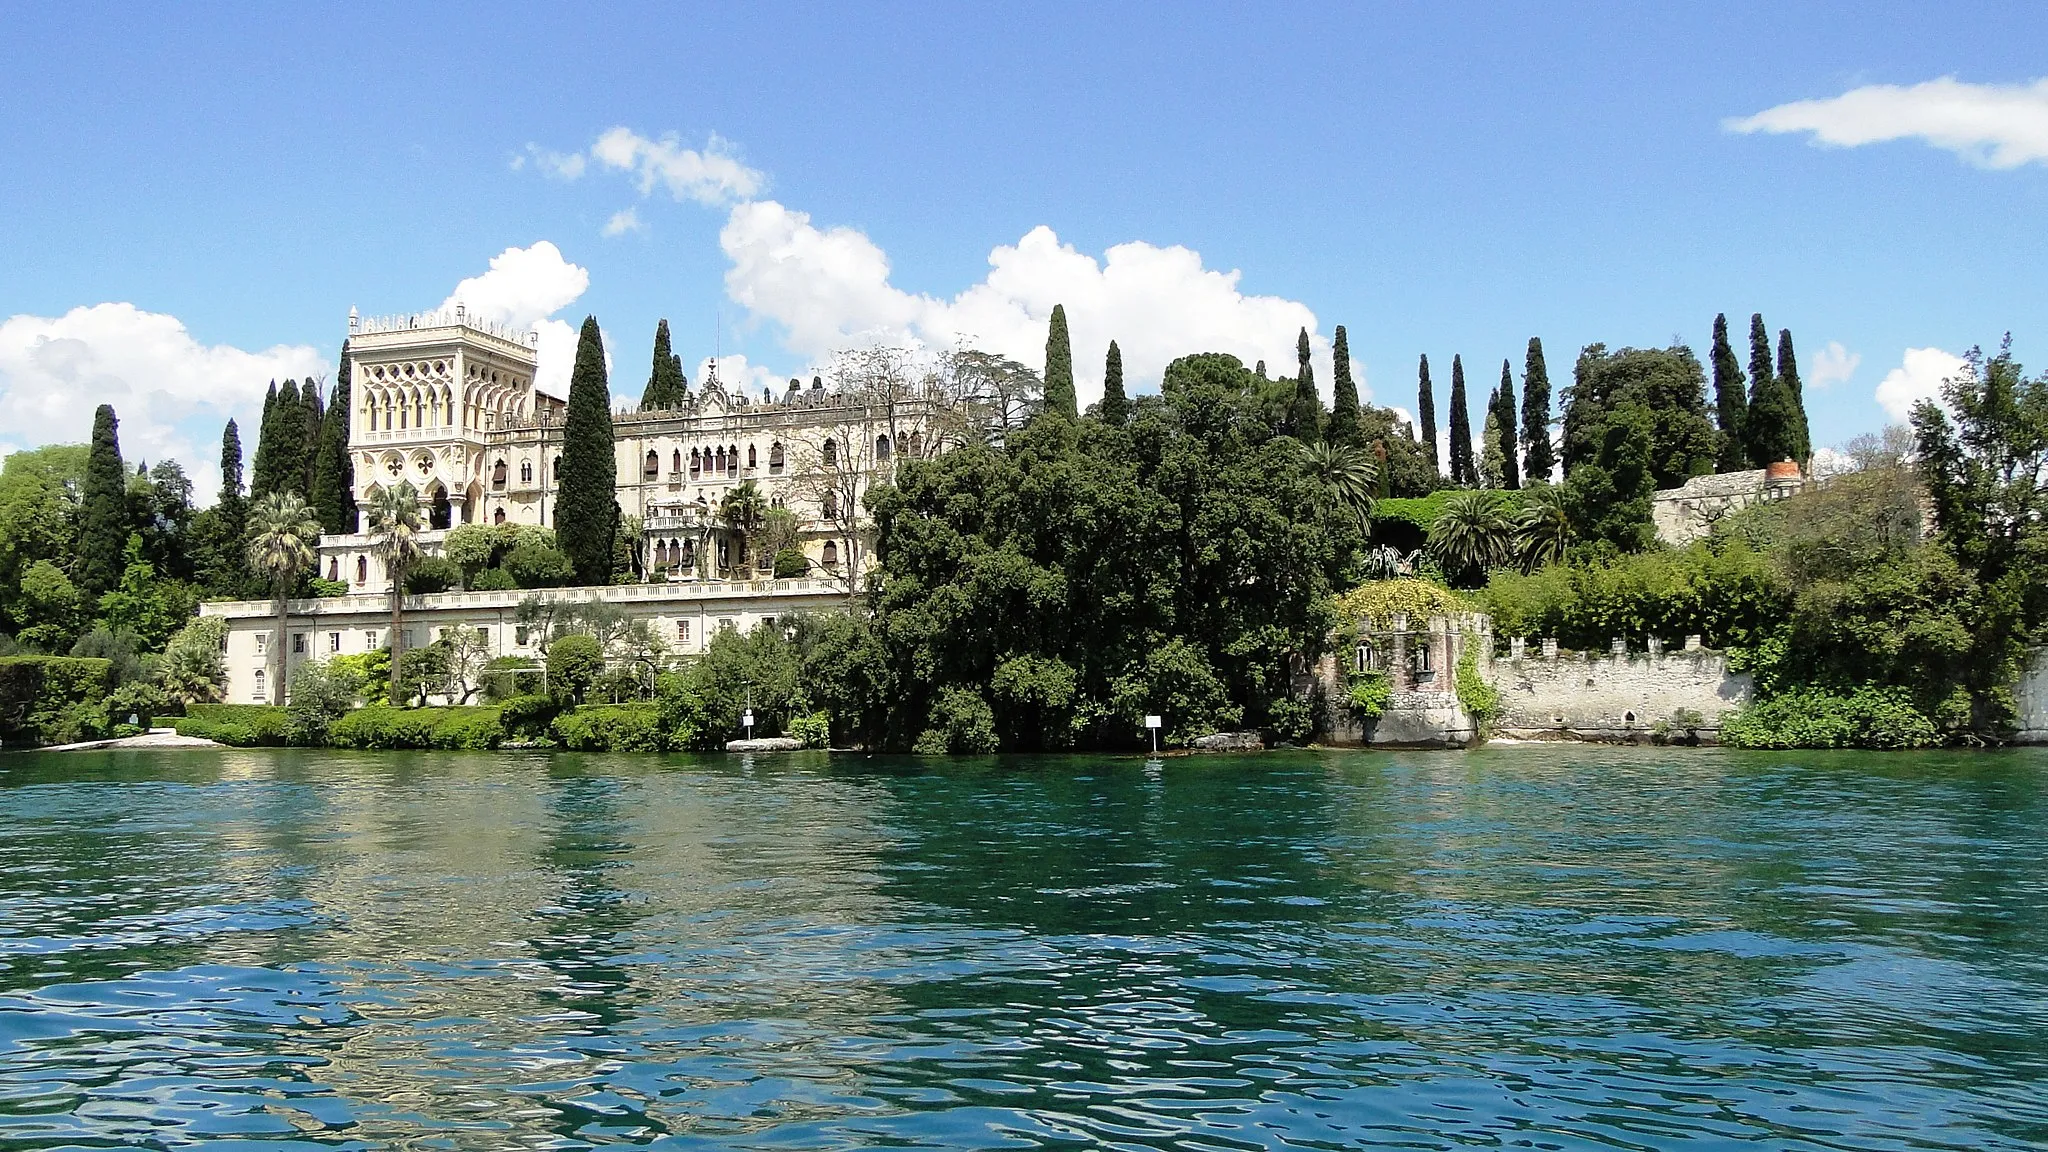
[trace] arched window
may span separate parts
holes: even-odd
[[[507,480],[507,464],[503,459],[499,459],[494,465],[492,471],[492,485],[494,489],[501,489],[505,487]]]
[[[693,478],[699,476],[701,469],[701,461],[698,449],[694,448],[690,451],[689,460],[689,473]]]
[[[750,444],[747,448],[746,453],[747,462],[746,466],[750,470],[757,468],[757,460],[756,449],[754,445]]]
[[[771,444],[769,456],[769,468],[771,474],[780,474],[785,466],[785,454],[783,446],[778,441]]]
[[[692,566],[695,561],[695,546],[693,540],[685,540],[682,544],[681,558],[680,562],[681,566],[686,567]]]
[[[924,446],[921,432],[912,432],[909,438],[909,452],[913,458],[922,458],[924,454]]]
[[[725,469],[725,452],[722,446],[716,450],[714,471],[722,473]]]
[[[823,465],[828,468],[836,467],[838,455],[836,441],[828,438],[823,444],[821,453]]]
[[[558,482],[560,478],[560,457],[558,456],[550,460],[550,469],[551,479]]]
[[[339,581],[338,557],[330,557],[329,559],[327,579],[331,581]]]
[[[889,436],[884,434],[877,437],[875,451],[877,462],[886,462],[890,459],[892,447]]]
[[[671,473],[673,475],[681,473],[683,469],[681,450],[677,449],[672,452]]]
[[[1361,644],[1356,647],[1354,671],[1361,673],[1376,671],[1376,659],[1371,645]]]
[[[643,469],[643,479],[655,479],[659,472],[659,464],[658,453],[651,449],[646,454]]]
[[[828,490],[824,495],[822,503],[823,518],[829,520],[837,520],[839,515],[838,500],[838,493]]]
[[[739,467],[739,453],[737,445],[730,445],[727,449],[726,461],[728,476],[737,476]]]
[[[367,583],[367,562],[365,557],[359,556],[356,559],[355,583],[362,584]],[[502,509],[499,514],[502,518]]]
[[[822,563],[828,567],[836,567],[839,561],[838,552],[838,546],[836,542],[827,540],[824,545],[822,551]]]
[[[254,697],[258,702],[267,701],[266,684],[266,674],[261,668],[254,672]]]
[[[501,525],[505,523],[507,518],[505,510],[501,507],[494,512],[493,519],[493,523]]]
[[[530,485],[533,480],[533,466],[530,460],[522,461],[521,472],[521,479],[522,485]]]

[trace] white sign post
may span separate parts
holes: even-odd
[[[1156,755],[1158,751],[1158,741],[1159,731],[1162,726],[1162,716],[1154,714],[1147,714],[1144,718],[1145,727],[1151,732],[1152,750]]]
[[[743,714],[743,725],[745,726],[748,738],[751,739],[751,730],[754,724],[754,715],[750,707]]]

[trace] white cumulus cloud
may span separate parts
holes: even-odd
[[[1941,400],[1941,385],[1947,379],[1962,374],[1968,366],[1963,358],[1938,348],[1906,348],[1900,366],[1891,370],[1876,387],[1875,397],[1893,421],[1907,421],[1915,404],[1922,399]]]
[[[1814,387],[1823,389],[1838,383],[1846,383],[1853,375],[1861,360],[1860,354],[1850,351],[1838,341],[1830,341],[1811,362],[1808,374],[1809,381]]]
[[[584,268],[566,260],[556,245],[544,239],[524,248],[510,247],[491,259],[487,272],[461,281],[441,305],[442,310],[452,310],[459,304],[465,306],[471,315],[518,330],[530,328],[538,333],[536,386],[551,394],[566,395],[578,332],[570,323],[550,317],[580,298],[589,286],[589,272]]]
[[[751,201],[735,206],[719,239],[731,265],[726,275],[727,294],[754,316],[779,325],[789,349],[816,363],[853,344],[892,344],[939,348],[964,343],[1042,368],[1047,324],[1054,304],[1064,304],[1071,330],[1078,398],[1084,406],[1101,396],[1103,360],[1110,339],[1119,342],[1128,388],[1155,386],[1170,359],[1199,350],[1233,353],[1249,364],[1264,359],[1273,375],[1293,374],[1297,333],[1309,330],[1318,388],[1327,399],[1332,382],[1329,344],[1306,304],[1274,296],[1247,295],[1239,289],[1240,272],[1209,269],[1193,249],[1134,241],[1112,246],[1099,259],[1061,242],[1050,227],[1035,227],[1015,244],[992,249],[986,278],[949,298],[907,292],[891,284],[889,259],[880,247],[856,228],[816,226],[806,214],[773,201]],[[1364,388],[1363,375],[1354,359],[1354,376]]]
[[[145,311],[129,303],[103,303],[75,308],[57,318],[18,314],[0,322],[0,444],[9,449],[89,440],[95,407],[103,402],[115,406],[123,455],[130,462],[175,459],[184,466],[202,503],[210,501],[218,489],[219,436],[226,419],[237,419],[246,461],[253,456],[262,398],[270,381],[330,376],[335,365],[309,345],[280,345],[259,351],[200,343],[175,316]]]
[[[635,208],[628,207],[613,214],[600,231],[603,236],[609,238],[620,236],[629,232],[644,231],[645,225]]]
[[[713,133],[702,151],[685,147],[674,132],[652,140],[620,125],[604,132],[590,150],[591,159],[608,169],[631,172],[643,196],[660,186],[678,201],[687,199],[714,206],[753,197],[765,186],[765,176],[733,156],[730,143]]]
[[[1741,133],[1808,133],[1816,144],[1847,147],[1912,138],[1951,152],[1980,167],[2006,169],[2048,161],[2048,77],[2021,84],[1972,84],[1945,77],[1913,85],[1869,85],[1829,98],[1796,101],[1770,108],[1751,116],[1724,120],[1726,130]]]

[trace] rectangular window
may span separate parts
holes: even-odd
[[[521,625],[515,627],[515,645],[523,647],[529,643],[529,630],[527,626]]]
[[[262,656],[267,654],[268,633],[257,633],[255,637],[256,645],[256,654]]]
[[[409,651],[415,647],[414,640],[415,634],[413,629],[407,628],[402,630],[402,646]]]
[[[380,634],[378,630],[371,629],[365,631],[365,640],[366,650],[374,651],[380,647]]]
[[[306,651],[306,633],[294,633],[292,636],[292,653],[296,655],[303,655]]]
[[[717,624],[718,628],[721,632],[734,632],[738,631],[738,622],[736,617],[726,617],[718,620]]]
[[[686,645],[690,642],[691,632],[691,625],[689,620],[679,620],[676,626],[678,642]]]
[[[478,642],[484,644],[488,644],[488,628],[479,626],[475,630],[475,635]]]
[[[341,632],[330,632],[328,636],[329,648],[329,653],[339,653],[341,646]]]

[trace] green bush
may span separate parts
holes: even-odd
[[[502,567],[489,567],[478,572],[468,585],[470,591],[504,591],[517,589],[520,584]]]
[[[187,715],[177,720],[174,726],[179,734],[236,746],[283,746],[291,743],[293,730],[289,711],[283,706],[248,704],[192,704],[187,706]]]
[[[809,571],[810,565],[809,560],[800,549],[789,547],[776,553],[773,560],[773,574],[776,579],[787,579],[805,576]]]
[[[440,556],[430,556],[421,559],[406,572],[405,586],[407,593],[415,595],[445,592],[459,584],[462,577],[462,569],[451,560]]]
[[[1932,720],[1913,706],[1910,694],[1905,689],[1866,687],[1845,697],[1817,689],[1797,689],[1744,708],[1723,722],[1721,742],[1732,747],[1764,749],[1818,748],[1908,749],[1934,746],[1941,738]]]
[[[315,597],[328,598],[344,596],[349,594],[349,585],[344,581],[314,577],[308,580],[309,589]]]
[[[1501,712],[1500,691],[1482,676],[1477,670],[1477,652],[1471,645],[1473,638],[1467,637],[1467,644],[1455,667],[1455,691],[1460,704],[1467,712],[1471,713],[1483,733],[1488,728],[1492,719]]]
[[[571,699],[580,701],[604,668],[605,658],[602,646],[594,637],[579,632],[554,639],[547,648],[546,661],[549,682],[553,690]]]
[[[554,696],[543,694],[530,694],[511,697],[504,701],[498,710],[501,724],[506,732],[512,736],[529,739],[546,734],[550,729],[552,722],[561,709],[561,703]]]
[[[328,729],[328,742],[335,747],[384,750],[399,749],[488,749],[497,747],[505,735],[499,710],[486,707],[460,707],[405,709],[384,706],[362,708],[334,722]]]
[[[824,748],[830,745],[830,727],[828,715],[823,710],[795,715],[788,726],[787,735],[802,742],[804,748]]]
[[[1348,705],[1359,720],[1367,722],[1377,719],[1384,711],[1391,698],[1391,681],[1385,672],[1372,671],[1354,674],[1351,679],[1348,695]]]
[[[660,713],[656,708],[628,705],[591,705],[560,713],[551,726],[562,746],[572,750],[638,752],[661,751],[664,747]]]
[[[63,744],[99,738],[106,730],[107,716],[105,704],[113,673],[113,664],[105,659],[71,656],[0,656],[0,743]]]

